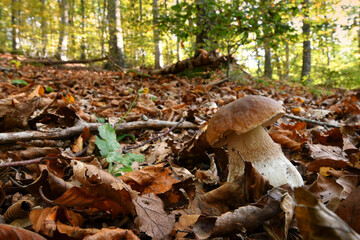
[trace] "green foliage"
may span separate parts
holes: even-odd
[[[127,115],[131,110],[135,104],[139,95],[142,94],[147,94],[149,90],[148,88],[143,88],[145,89],[141,89],[136,93],[135,98],[132,103],[128,110],[123,116],[120,120],[118,126],[114,129],[109,123],[107,123],[99,127],[98,130],[100,137],[96,136],[96,140],[95,143],[99,150],[101,156],[106,157],[106,159],[109,164],[109,172],[115,176],[120,176],[122,172],[128,172],[133,171],[131,167],[133,162],[143,162],[146,158],[140,154],[128,153],[123,156],[121,149],[121,145],[117,142],[125,137],[130,137],[135,142],[135,137],[130,134],[123,134],[117,137],[115,130],[122,122]],[[119,167],[120,164],[123,167]],[[97,118],[99,122],[100,119]]]
[[[128,172],[132,171],[131,165],[135,162],[143,162],[146,158],[141,154],[128,153],[124,155],[121,152],[120,144],[117,141],[117,137],[115,131],[108,122],[107,123],[99,127],[98,131],[101,138],[100,139],[97,135],[95,143],[100,151],[101,156],[106,157],[106,159],[109,164],[109,172],[115,176],[120,176],[122,172]]]
[[[15,80],[11,80],[11,84],[16,85],[24,85],[24,86],[28,85],[28,82],[24,81],[26,80],[18,79],[13,79]]]

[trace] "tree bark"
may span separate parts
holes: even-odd
[[[163,65],[161,43],[160,39],[160,35],[158,27],[159,8],[158,0],[153,0],[153,29],[155,48],[155,68],[161,68]]]
[[[265,57],[264,72],[264,76],[269,79],[272,79],[272,67],[271,58],[272,58],[271,54],[271,50],[268,44],[267,39],[264,43],[265,51]]]
[[[289,79],[290,65],[290,53],[289,42],[287,41],[285,45],[285,49],[286,53],[285,58],[285,70],[284,79],[287,80]]]
[[[209,38],[208,35],[209,26],[207,26],[206,14],[207,12],[205,0],[196,0],[197,10],[198,14],[197,15],[197,25],[200,29],[199,33],[196,36],[196,49],[205,48],[206,48],[206,43]]]
[[[303,58],[301,76],[301,80],[305,80],[309,82],[311,78],[310,74],[311,72],[311,49],[310,32],[311,26],[310,28],[308,11],[309,9],[309,0],[304,0],[303,5],[303,6],[305,10],[305,18],[303,21],[303,34],[304,38],[303,45]]]
[[[12,33],[12,49],[13,51],[17,51],[19,48],[19,30],[18,26],[19,22],[19,11],[18,0],[12,0],[11,5],[11,15]]]
[[[84,59],[86,58],[85,47],[86,49],[85,42],[85,1],[83,0],[81,0],[81,30],[82,34],[81,39],[81,47],[80,45],[81,50],[81,54],[80,59]]]
[[[42,43],[41,56],[43,57],[47,57],[47,45],[48,41],[47,36],[47,26],[46,9],[46,4],[45,0],[41,0],[41,37]]]
[[[120,1],[121,0],[109,0],[108,3],[108,11],[109,33],[109,51],[110,55],[120,67],[126,67],[125,60],[124,51],[123,38],[121,22]]]
[[[65,61],[67,60],[68,38],[68,29],[69,15],[69,11],[68,0],[58,0],[59,2],[59,6],[61,19],[60,24],[59,39],[57,51],[56,56],[59,59]]]

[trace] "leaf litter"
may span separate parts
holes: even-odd
[[[11,238],[16,230],[21,239],[112,239],[205,239],[213,237],[224,239],[359,239],[359,213],[358,205],[360,166],[359,138],[360,120],[359,90],[333,89],[331,95],[317,96],[304,87],[275,81],[265,85],[252,80],[246,84],[241,82],[221,81],[221,72],[214,72],[212,79],[179,77],[175,75],[148,75],[145,70],[131,71],[111,71],[74,65],[65,67],[21,65],[10,69],[6,60],[1,60],[0,64],[11,71],[0,71],[0,156],[4,166],[0,170],[1,238]],[[222,106],[246,95],[260,95],[283,101],[287,114],[296,115],[298,119],[283,117],[268,129],[268,133],[302,175],[305,186],[293,189],[287,185],[274,187],[247,161],[244,175],[236,178],[233,182],[227,182],[227,148],[211,148],[205,138],[207,120]],[[135,153],[145,156],[145,161],[127,161],[125,165],[133,171],[115,176],[108,172],[109,163],[96,146],[96,138],[116,156]],[[106,121],[115,129],[121,118],[124,123],[111,136],[111,141],[107,142],[101,127]],[[136,95],[140,89],[149,89],[148,93]],[[313,121],[332,124],[339,126],[317,124]],[[1,59],[10,58],[2,53]],[[136,103],[126,115],[135,99]],[[113,138],[121,135],[121,140]]]

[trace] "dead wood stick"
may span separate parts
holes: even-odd
[[[103,57],[103,58],[90,59],[78,60],[60,61],[42,60],[24,60],[20,62],[25,63],[37,63],[45,65],[53,65],[70,64],[75,64],[79,63],[81,64],[90,63],[107,60],[108,59],[107,57]]]
[[[313,120],[297,116],[289,114],[284,114],[284,118],[285,117],[301,121],[313,124],[324,126],[335,128],[340,128],[341,126],[337,124],[335,124]]]
[[[50,159],[57,159],[57,157],[42,157],[38,158],[32,159],[27,160],[19,161],[10,162],[0,163],[0,168],[9,167],[22,166],[26,166],[35,163],[39,163],[43,160]]]
[[[46,140],[53,139],[64,139],[72,137],[77,136],[82,133],[84,127],[88,127],[90,131],[96,131],[103,123],[87,123],[79,121],[75,126],[57,131],[46,132],[36,131],[11,132],[7,133],[0,133],[0,144],[15,143],[13,142],[20,141],[38,140],[41,139]],[[126,123],[120,124],[116,130],[116,132],[121,132],[134,130],[141,129],[158,129],[167,128],[175,126],[178,122],[172,122],[160,120],[149,120],[147,121],[137,121]],[[176,127],[187,129],[197,129],[199,125],[189,122],[184,122]],[[115,127],[116,125],[112,126]]]

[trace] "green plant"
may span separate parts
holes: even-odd
[[[11,84],[16,85],[24,85],[24,86],[28,85],[28,82],[24,81],[26,80],[18,79],[13,79],[15,80],[11,80]]]
[[[142,162],[145,160],[145,156],[141,154],[127,153],[125,155],[122,153],[120,143],[119,145],[118,140],[126,136],[132,136],[128,134],[124,134],[117,137],[116,130],[122,122],[125,117],[131,110],[135,104],[138,97],[141,93],[147,94],[148,90],[147,88],[139,90],[137,93],[134,100],[130,106],[128,110],[120,120],[118,126],[114,129],[109,123],[107,123],[99,127],[98,130],[100,137],[96,136],[96,140],[95,143],[100,151],[100,155],[107,158],[106,159],[109,164],[108,170],[112,175],[117,176],[121,176],[122,172],[129,172],[133,170],[131,166],[135,162]],[[134,140],[134,136],[132,139]]]

